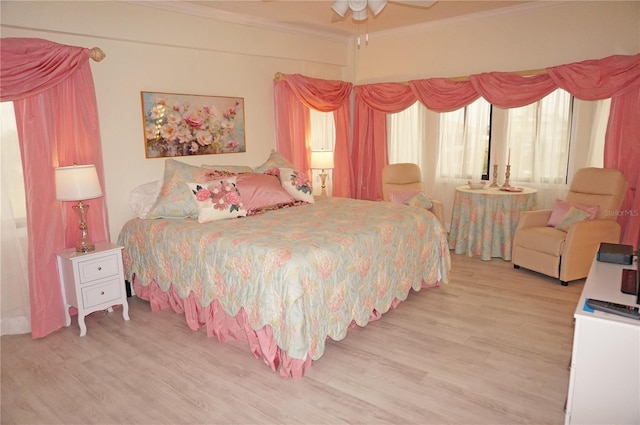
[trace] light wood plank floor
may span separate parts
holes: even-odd
[[[574,309],[585,281],[576,281],[563,288],[558,281],[524,270],[514,270],[511,264],[498,259],[486,262],[452,253],[452,278],[449,284],[411,294],[406,302],[365,328],[352,329],[344,341],[330,341],[323,357],[299,380],[283,380],[249,352],[244,342],[220,342],[206,337],[205,331],[190,332],[182,316],[170,311],[151,313],[147,303],[130,298],[130,322],[124,322],[120,311],[95,313],[87,317],[88,336],[80,338],[77,323],[36,341],[27,335],[1,337],[1,424],[339,424],[561,424],[568,383]]]

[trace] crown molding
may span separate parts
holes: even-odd
[[[263,18],[226,11],[187,2],[171,0],[118,0],[122,2],[201,17],[266,29],[290,33],[298,35],[303,34],[332,41],[345,43],[355,41],[359,35],[351,34],[341,34],[334,32],[313,29],[299,25],[294,25]],[[572,0],[563,0],[559,1],[536,1],[526,4],[480,12],[413,25],[400,28],[368,33],[369,40],[399,36],[410,35],[438,28],[491,17],[521,14],[536,10],[556,7],[572,3]]]
[[[323,31],[319,30],[258,17],[235,13],[186,2],[178,1],[118,0],[123,2],[148,7],[213,19],[271,30],[291,33],[299,35],[304,34],[332,41],[347,43],[351,37],[349,34],[338,34],[334,32]]]

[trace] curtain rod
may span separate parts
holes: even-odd
[[[99,62],[103,60],[106,55],[99,47],[95,47],[91,49],[91,51],[90,58],[97,62]]]
[[[536,69],[517,71],[513,71],[509,73],[524,76],[531,76],[545,74],[548,72],[544,67],[540,69]],[[461,76],[457,77],[450,77],[447,79],[454,81],[469,81],[470,76]],[[274,81],[281,81],[286,79],[285,75],[281,72],[276,72],[274,76]],[[400,84],[408,85],[409,81],[405,81]]]
[[[535,69],[518,71],[506,72],[508,73],[515,74],[521,76],[531,76],[545,74],[547,73],[547,71],[544,67],[540,69]],[[453,81],[468,81],[470,78],[470,76],[460,76],[458,77],[450,77],[449,79]]]

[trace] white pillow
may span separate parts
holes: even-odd
[[[136,187],[130,192],[129,203],[131,208],[138,218],[146,219],[148,213],[155,203],[162,187],[162,180],[155,181],[143,184]]]

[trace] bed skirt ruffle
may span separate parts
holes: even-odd
[[[171,307],[174,312],[184,314],[188,327],[195,331],[206,326],[207,337],[215,337],[221,342],[228,340],[241,340],[247,342],[251,351],[256,358],[261,359],[271,368],[273,372],[278,372],[282,378],[301,378],[312,364],[312,359],[308,356],[304,359],[298,359],[292,358],[278,347],[273,335],[271,326],[267,325],[256,331],[249,326],[245,310],[242,307],[236,316],[230,316],[222,308],[218,300],[203,308],[191,292],[186,299],[180,298],[173,283],[167,292],[163,291],[153,279],[147,287],[139,283],[134,274],[132,281],[134,291],[136,296],[150,303],[151,310],[155,312]],[[381,318],[383,314],[374,309],[369,319],[370,322]],[[396,298],[391,304],[390,309],[395,309],[401,301]],[[428,285],[423,283],[423,288],[438,286],[440,282]],[[351,327],[358,326],[352,321]]]

